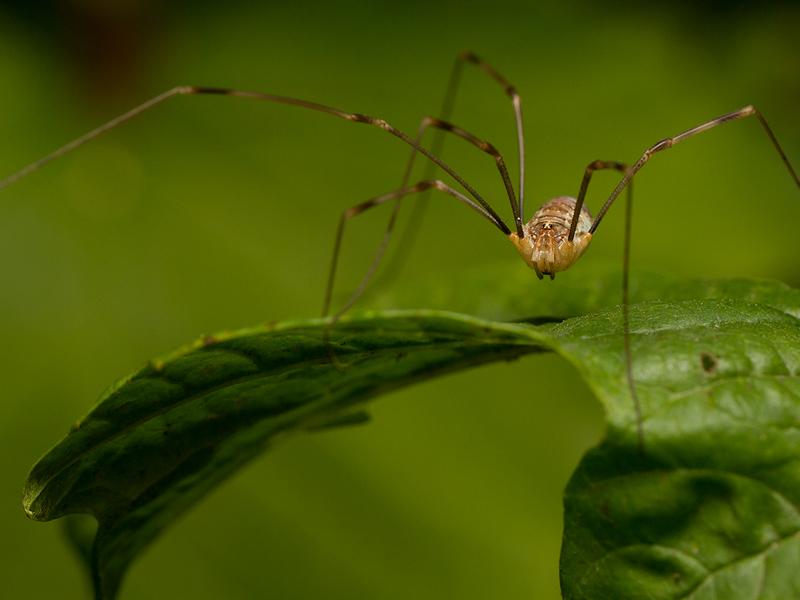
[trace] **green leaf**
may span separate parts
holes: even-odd
[[[565,493],[565,534],[562,550],[561,587],[566,598],[740,599],[800,597],[800,511],[800,331],[797,292],[791,306],[777,301],[783,310],[734,300],[651,304],[636,307],[634,320],[640,323],[633,337],[634,375],[643,405],[646,445],[644,454],[635,453],[631,413],[621,380],[608,374],[618,354],[619,335],[597,335],[596,326],[583,318],[568,323],[574,333],[561,348],[579,368],[605,406],[609,428],[604,442],[584,456]]]
[[[444,373],[546,350],[556,351],[575,364],[605,407],[609,427],[604,442],[585,456],[567,489],[561,577],[565,598],[703,598],[715,591],[725,598],[754,598],[753,586],[763,586],[764,597],[800,597],[792,564],[800,560],[800,472],[795,457],[800,455],[800,293],[777,283],[746,281],[680,283],[652,277],[636,286],[637,299],[658,298],[631,305],[634,372],[645,418],[645,450],[639,451],[632,405],[625,382],[620,308],[613,306],[619,279],[611,275],[588,282],[569,278],[558,290],[521,294],[506,275],[496,271],[476,278],[466,292],[457,285],[429,296],[430,305],[449,304],[491,317],[533,322],[597,311],[557,323],[503,322],[437,310],[370,311],[342,321],[325,342],[323,320],[295,321],[208,337],[151,364],[109,390],[91,412],[33,468],[24,492],[24,509],[32,519],[47,520],[73,513],[91,513],[99,522],[89,560],[97,598],[114,598],[129,563],[184,511],[241,466],[287,434],[365,421],[364,402],[384,392]],[[85,528],[75,529],[79,548],[87,548]]]

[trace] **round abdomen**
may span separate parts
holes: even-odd
[[[592,236],[589,232],[592,222],[591,216],[584,205],[581,210],[573,240],[569,240],[569,232],[576,204],[576,199],[565,196],[552,199],[544,204],[524,227],[524,239],[519,239],[516,233],[512,233],[509,237],[527,264],[536,271],[538,276],[548,275],[552,278],[556,272],[566,270],[577,260],[589,244]]]

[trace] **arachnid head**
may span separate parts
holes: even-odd
[[[544,204],[524,227],[524,236],[521,240],[516,232],[510,234],[509,239],[515,246],[526,264],[536,271],[537,276],[541,279],[545,275],[549,275],[552,280],[556,272],[566,270],[579,258],[588,246],[593,236],[589,231],[592,223],[592,219],[586,207],[582,207],[573,241],[567,240],[576,203],[576,199],[564,196],[553,199]]]

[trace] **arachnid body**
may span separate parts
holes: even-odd
[[[552,280],[556,273],[567,269],[578,260],[592,240],[591,225],[591,217],[587,208],[582,206],[574,240],[569,239],[569,232],[577,200],[570,197],[558,197],[549,201],[538,210],[524,228],[525,236],[521,238],[517,233],[513,232],[508,236],[528,266],[534,269],[539,279],[548,274]]]

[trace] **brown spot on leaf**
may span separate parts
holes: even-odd
[[[717,358],[713,355],[709,353],[703,352],[700,356],[701,365],[703,369],[706,374],[713,374],[716,372],[718,364]]]

